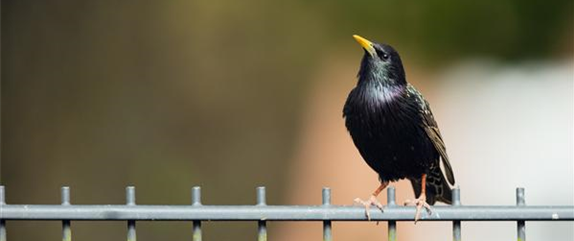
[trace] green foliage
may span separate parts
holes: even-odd
[[[336,35],[347,35],[351,32],[358,32],[411,50],[424,57],[438,60],[469,56],[492,56],[502,59],[514,60],[528,58],[549,57],[563,41],[565,31],[572,28],[573,1],[569,0],[542,1],[538,0],[508,0],[466,1],[448,0],[426,1],[374,1],[361,0],[357,1],[321,1],[313,2],[314,7],[326,10],[329,21],[334,27],[330,31],[336,31]]]

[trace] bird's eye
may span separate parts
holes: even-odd
[[[386,60],[389,58],[389,55],[384,52],[380,50],[376,50],[377,54],[381,59]]]

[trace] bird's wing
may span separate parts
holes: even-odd
[[[423,124],[427,135],[432,142],[435,148],[438,152],[441,158],[445,170],[445,174],[449,183],[454,186],[455,181],[451,165],[450,164],[448,156],[446,152],[446,148],[436,121],[435,120],[428,103],[425,99],[424,103],[423,114],[422,112],[423,118]]]

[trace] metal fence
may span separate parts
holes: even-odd
[[[201,201],[201,187],[192,187],[191,205],[136,205],[135,188],[130,186],[126,188],[126,205],[74,205],[70,203],[70,189],[62,186],[61,193],[61,205],[36,205],[6,204],[4,187],[0,185],[0,241],[6,241],[6,231],[5,222],[12,220],[62,220],[62,235],[64,241],[71,241],[71,231],[70,222],[84,220],[107,220],[126,221],[128,225],[127,232],[127,241],[136,241],[136,221],[167,221],[192,221],[192,241],[202,241],[201,222],[206,221],[253,221],[258,223],[258,241],[267,241],[267,231],[266,224],[270,221],[323,221],[323,240],[332,240],[332,221],[368,221],[365,215],[364,206],[344,206],[331,204],[331,190],[325,187],[322,191],[322,205],[295,206],[277,205],[266,205],[265,187],[257,187],[256,205],[203,205]],[[525,221],[574,221],[574,206],[531,206],[525,205],[524,188],[516,188],[516,206],[472,206],[460,205],[460,190],[456,187],[453,191],[453,206],[434,206],[431,214],[423,212],[419,221],[448,221],[453,223],[453,240],[457,241],[461,240],[461,221],[517,221],[517,239],[524,241],[526,234]],[[395,201],[395,188],[390,186],[387,190],[387,204],[383,212],[377,211],[371,211],[371,221],[386,221],[388,225],[388,240],[397,240],[397,221],[414,221],[415,208],[397,205]]]

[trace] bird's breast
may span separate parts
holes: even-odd
[[[351,93],[344,108],[345,122],[348,130],[357,148],[367,163],[383,177],[393,179],[410,176],[403,172],[422,170],[420,166],[413,166],[417,160],[426,159],[432,151],[432,145],[429,141],[421,124],[420,107],[406,94],[388,93],[378,93],[373,92]]]
[[[413,102],[409,100],[404,89],[396,88],[373,88],[357,89],[353,90],[350,95],[345,106],[344,113],[348,127],[350,132],[363,132],[368,135],[379,134],[391,134],[402,129],[408,128],[413,128],[421,120],[417,109]]]

